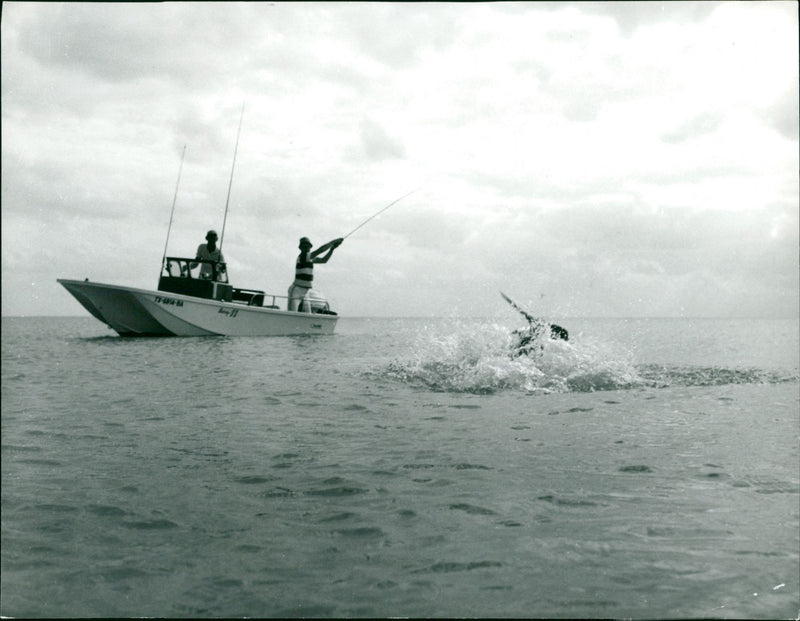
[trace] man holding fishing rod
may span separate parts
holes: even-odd
[[[332,255],[334,249],[341,245],[343,241],[373,219],[417,190],[412,190],[389,204],[362,222],[355,228],[343,237],[335,239],[323,245],[313,252],[308,251],[313,247],[307,236],[300,239],[299,247],[301,252],[296,261],[296,268],[295,279],[289,289],[288,311],[296,311],[299,307],[302,300],[311,288],[313,279],[313,264],[318,263],[326,263]],[[325,252],[327,252],[326,256],[318,256]]]
[[[307,237],[301,237],[299,245],[301,252],[296,261],[295,279],[288,291],[288,311],[297,311],[301,302],[312,286],[313,276],[313,267],[315,263],[327,263],[335,249],[342,243],[344,238],[337,238],[321,246],[313,252],[309,252],[313,245]],[[325,256],[319,256],[326,252]]]

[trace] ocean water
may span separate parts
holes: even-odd
[[[800,388],[798,323],[779,320],[563,320],[570,342],[548,342],[539,359],[508,357],[510,333],[520,323],[507,314],[495,319],[342,319],[333,337],[121,339],[93,318],[2,318],[2,615],[40,617],[388,617],[468,617],[796,618],[800,612]]]

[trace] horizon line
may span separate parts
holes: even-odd
[[[742,320],[746,319],[781,320],[798,319],[792,315],[759,316],[755,315],[742,315],[720,316],[702,315],[670,316],[666,315],[618,316],[582,316],[554,315],[552,316],[543,316],[543,319],[557,317],[559,321],[568,320],[636,320],[647,319],[670,320]],[[475,316],[457,315],[359,315],[344,316],[339,315],[339,319],[472,319],[494,320],[498,317],[486,315]],[[38,318],[67,319],[97,319],[89,315],[41,315],[37,314],[25,315],[9,315],[1,314],[0,319],[34,319]]]

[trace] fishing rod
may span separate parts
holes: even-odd
[[[165,263],[168,243],[173,219],[177,196],[185,155],[186,145],[184,145],[177,179],[171,212],[168,229],[164,252],[162,259],[162,270],[163,270]]]
[[[341,239],[345,239],[354,233],[370,221],[394,205],[415,192],[420,188],[418,188],[411,191],[397,199],[381,209],[377,212],[365,220],[349,233]]]
[[[233,177],[238,149],[239,140],[243,117],[244,109],[244,102],[242,106],[236,140],[232,166],[227,194],[222,231],[219,240],[219,249],[221,253],[221,250],[224,236],[227,217]]]

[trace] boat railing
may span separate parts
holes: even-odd
[[[280,309],[275,300],[283,296],[268,295],[264,291],[238,288],[234,288],[232,294],[232,302],[245,304],[249,306],[255,306],[273,309]],[[268,301],[270,303],[264,303]]]
[[[253,305],[262,306],[266,308],[277,309],[288,309],[290,297],[283,295],[266,294],[262,291],[256,291],[240,289],[234,289],[233,300],[235,302],[239,301]],[[330,310],[330,304],[324,299],[306,296],[300,299],[296,312],[305,313],[313,313],[335,315],[336,313]],[[254,302],[250,302],[244,299],[244,291],[248,294],[253,293],[257,294]],[[263,303],[269,300],[269,304]],[[242,292],[242,294],[237,294],[237,292]]]

